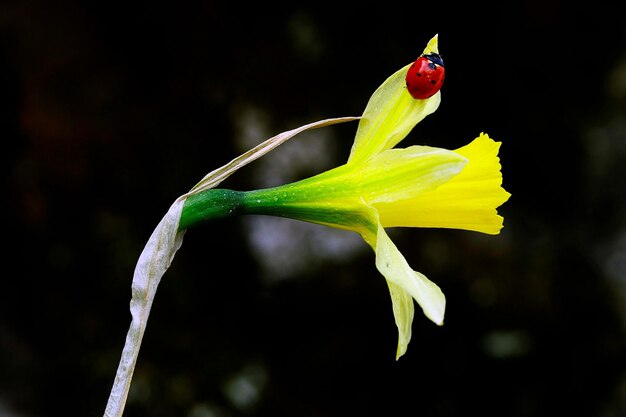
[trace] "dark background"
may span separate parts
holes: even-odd
[[[498,237],[453,230],[401,229],[390,233],[412,266],[440,285],[449,300],[445,325],[438,328],[417,311],[408,353],[395,362],[397,336],[388,292],[369,248],[346,232],[320,232],[322,225],[303,229],[290,219],[258,224],[251,217],[220,221],[191,230],[159,288],[141,351],[125,416],[209,417],[270,416],[626,416],[626,192],[626,15],[611,3],[573,5],[562,0],[503,2],[497,6],[472,2],[334,3],[151,2],[7,1],[0,4],[0,114],[3,242],[0,296],[0,416],[102,416],[130,320],[128,309],[133,268],[143,246],[172,201],[207,173],[269,136],[322,118],[360,115],[371,93],[392,73],[415,58],[436,32],[447,71],[441,106],[401,143],[457,148],[484,131],[501,142],[504,186],[513,196],[500,210],[506,225]],[[323,129],[329,137],[297,137],[273,153],[306,151],[288,168],[259,160],[227,180],[222,186],[246,190],[268,182],[299,178],[344,162],[357,126],[352,123]],[[307,150],[320,139],[322,162],[310,165]],[[253,250],[252,230],[265,239],[267,253]],[[283,239],[296,255],[287,255],[272,239]]]

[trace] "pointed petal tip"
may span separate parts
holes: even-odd
[[[423,52],[424,54],[435,53],[439,54],[438,45],[438,34],[435,34],[429,41],[426,47]]]
[[[396,361],[397,361],[406,353],[407,349],[407,345],[405,344],[401,344],[399,343],[396,354]]]
[[[439,326],[443,326],[444,322],[445,306],[445,297],[443,303],[443,304],[430,303],[422,307],[425,315],[434,323]],[[441,292],[441,298],[443,295]]]

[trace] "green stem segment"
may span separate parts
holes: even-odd
[[[276,195],[280,188],[249,191],[237,191],[226,189],[210,189],[190,196],[185,200],[179,224],[179,230],[184,230],[199,224],[213,220],[245,214],[264,214],[278,216],[299,218],[293,214],[288,205],[281,204]]]
[[[243,201],[243,192],[224,189],[210,189],[190,196],[185,200],[179,224],[179,231],[184,230],[196,225],[215,219],[219,219],[241,214]]]
[[[356,203],[347,204],[335,201],[307,201],[306,194],[294,189],[289,185],[266,189],[247,191],[237,191],[226,189],[210,189],[190,196],[185,200],[179,224],[179,231],[213,220],[247,214],[269,215],[283,217],[325,225],[347,230],[358,231],[366,229],[374,230],[377,223],[365,207],[361,207]]]

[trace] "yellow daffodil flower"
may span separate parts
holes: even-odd
[[[359,233],[375,252],[377,268],[387,281],[399,337],[396,359],[404,354],[411,338],[411,327],[414,314],[414,300],[420,305],[426,316],[439,325],[443,324],[446,301],[442,291],[422,274],[413,270],[385,232],[386,227],[435,227],[465,229],[491,234],[498,234],[504,222],[495,210],[510,197],[501,186],[502,180],[498,155],[499,144],[483,134],[469,144],[454,151],[426,146],[416,146],[400,149],[393,147],[406,137],[415,125],[438,108],[441,95],[440,91],[425,99],[414,99],[406,89],[405,79],[410,63],[389,77],[372,95],[362,116],[328,119],[311,123],[273,137],[221,167],[209,173],[194,187],[175,201],[151,235],[140,256],[133,275],[130,308],[132,319],[104,415],[108,417],[122,417],[141,343],[158,285],[181,245],[186,230],[198,223],[221,217],[243,214],[266,214],[308,221]],[[346,164],[313,177],[274,188],[244,192],[214,188],[238,169],[265,154],[301,131],[359,119],[355,141]],[[436,35],[424,49],[424,54],[439,54]]]
[[[501,186],[502,179],[498,154],[500,144],[483,134],[464,147],[454,150],[424,146],[393,148],[408,135],[415,125],[438,108],[441,96],[440,92],[425,100],[414,100],[406,90],[405,76],[410,64],[390,76],[372,95],[360,120],[354,144],[346,164],[307,179],[272,188],[245,192],[222,189],[210,189],[191,194],[186,198],[180,219],[179,230],[184,230],[201,221],[240,214],[262,214],[286,217],[358,232],[375,252],[377,268],[387,281],[399,337],[396,359],[404,354],[410,341],[415,299],[428,318],[439,325],[443,324],[446,300],[440,288],[420,273],[412,269],[384,230],[388,227],[432,227],[465,229],[491,234],[499,234],[503,221],[496,211],[510,196]],[[436,35],[426,47],[424,53],[438,53]]]

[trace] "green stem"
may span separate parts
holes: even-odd
[[[256,214],[277,216],[324,223],[327,217],[334,217],[336,210],[332,208],[326,209],[317,205],[310,206],[302,203],[302,195],[291,191],[291,184],[267,189],[248,191],[237,191],[226,189],[211,189],[189,196],[186,200],[182,212],[179,224],[179,230],[183,230],[212,220],[246,214]]]
[[[179,231],[187,229],[191,227],[211,220],[228,217],[241,214],[242,208],[243,192],[224,189],[210,189],[199,193],[191,195],[185,200],[179,224]]]
[[[179,231],[187,229],[199,224],[214,220],[238,215],[251,214],[277,216],[331,226],[338,228],[356,231],[376,224],[366,209],[359,210],[358,205],[350,201],[316,201],[307,199],[307,195],[291,184],[272,188],[248,191],[235,191],[227,189],[211,189],[189,196],[184,203],[179,224]]]

